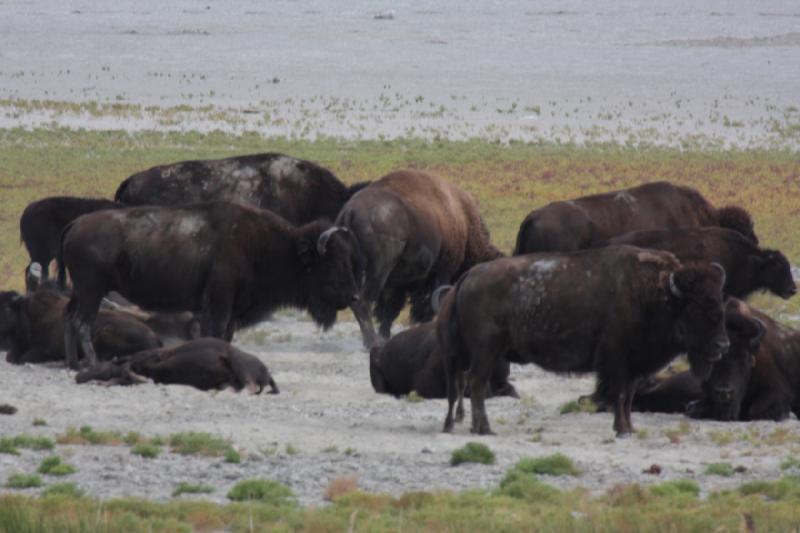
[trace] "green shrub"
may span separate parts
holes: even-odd
[[[734,469],[730,463],[711,463],[706,466],[705,473],[708,475],[716,475],[720,476],[729,477],[734,474]]]
[[[555,502],[560,498],[561,492],[556,488],[546,484],[540,481],[535,474],[512,468],[506,474],[500,484],[500,488],[496,493],[514,498],[532,502]]]
[[[90,426],[86,425],[78,429],[71,427],[67,429],[65,433],[57,436],[57,442],[61,444],[86,445],[120,445],[125,442],[124,438],[119,432],[105,431],[96,431]]]
[[[185,482],[180,482],[172,493],[172,497],[176,497],[182,494],[206,494],[214,492],[215,489],[211,486],[199,484],[192,484]]]
[[[469,442],[464,446],[453,451],[450,462],[451,466],[455,466],[464,463],[494,464],[496,460],[495,455],[485,444],[474,442]]]
[[[35,418],[33,421],[32,425],[35,426],[47,426],[47,422],[44,419],[40,418]]]
[[[251,479],[240,482],[233,486],[226,496],[231,500],[236,501],[245,501],[254,500],[269,503],[278,506],[288,505],[293,506],[297,504],[295,495],[289,488],[279,482],[272,480]]]
[[[743,484],[739,489],[740,493],[747,495],[754,494],[761,494],[773,500],[800,499],[800,477],[791,476],[775,481],[755,481]]]
[[[66,496],[76,498],[84,496],[84,492],[82,489],[78,488],[76,484],[69,482],[63,483],[56,483],[49,485],[42,490],[41,495],[42,497],[57,496]]]
[[[678,479],[650,486],[650,492],[656,496],[669,497],[679,494],[688,494],[696,497],[700,491],[698,484],[695,481],[686,479]]]
[[[237,451],[231,447],[225,453],[224,458],[226,462],[235,464],[239,464],[241,461],[241,456],[238,451]]]
[[[37,450],[50,450],[54,448],[54,442],[50,439],[46,437],[38,437],[26,435],[19,435],[14,437],[0,438],[0,453],[19,455],[19,448],[23,448]]]
[[[161,452],[161,448],[153,444],[147,443],[141,443],[137,444],[131,448],[131,453],[133,454],[142,456],[144,458],[154,458],[158,456]]]
[[[530,474],[550,475],[557,476],[565,475],[570,476],[576,476],[580,475],[580,471],[575,467],[573,461],[568,457],[562,454],[559,453],[548,456],[535,458],[522,458],[513,468],[522,472]]]
[[[223,456],[231,447],[230,443],[226,440],[212,435],[208,433],[196,432],[184,432],[170,436],[169,442],[173,452],[185,455]]]
[[[41,487],[43,483],[39,476],[32,474],[15,473],[15,474],[10,475],[6,482],[6,487],[11,488],[19,489]]]
[[[61,476],[72,474],[76,472],[76,469],[71,465],[62,462],[60,456],[51,456],[44,459],[38,468],[38,472],[42,474]]]

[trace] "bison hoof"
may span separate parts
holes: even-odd
[[[618,431],[616,434],[616,438],[621,439],[625,439],[631,437],[632,433],[632,431],[626,430],[624,431]]]

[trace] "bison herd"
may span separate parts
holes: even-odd
[[[63,361],[78,372],[76,380],[129,385],[147,381],[192,385],[203,390],[224,388],[279,391],[261,360],[229,345],[236,331],[264,320],[279,307],[305,309],[322,328],[332,327],[340,310],[351,308],[369,354],[370,378],[375,392],[449,399],[444,431],[464,418],[463,396],[470,397],[473,433],[492,433],[484,403],[486,396],[518,396],[509,381],[510,363],[533,363],[554,373],[596,373],[595,403],[614,414],[614,429],[620,437],[632,433],[631,410],[682,412],[690,416],[726,420],[780,419],[800,414],[800,334],[742,301],[757,290],[787,298],[796,292],[789,261],[780,251],[760,248],[751,217],[740,206],[714,207],[697,190],[661,182],[549,204],[530,213],[521,223],[512,258],[494,248],[475,199],[449,181],[415,170],[396,171],[376,180],[347,187],[329,171],[311,162],[273,153],[157,166],[122,181],[113,200],[52,197],[29,204],[20,218],[21,237],[32,259],[26,270],[26,293],[0,292],[0,347],[11,364]],[[664,377],[656,373],[681,354],[687,354],[690,370]],[[392,324],[408,301],[413,327],[391,337]],[[50,280],[50,262],[57,261],[58,282]]]

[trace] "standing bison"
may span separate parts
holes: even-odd
[[[657,371],[680,353],[687,352],[694,372],[704,378],[730,344],[725,332],[722,293],[725,275],[721,268],[707,263],[683,267],[672,254],[623,246],[610,247],[571,253],[545,253],[500,259],[474,267],[459,280],[455,290],[445,297],[437,319],[437,335],[445,364],[449,404],[444,429],[449,432],[453,427],[453,405],[462,402],[465,374],[468,370],[473,432],[490,435],[491,431],[484,407],[485,388],[497,358],[504,356],[511,362],[534,363],[552,372],[595,372],[614,412],[614,429],[620,437],[632,432],[630,412],[637,381]]]
[[[454,185],[433,175],[411,170],[391,173],[371,183],[352,197],[341,210],[336,223],[351,230],[360,244],[366,263],[366,277],[360,298],[351,306],[362,331],[365,347],[370,348],[379,342],[373,324],[373,308],[380,325],[379,334],[385,339],[390,336],[391,325],[410,295],[412,305],[411,316],[417,322],[429,321],[433,314],[430,304],[430,295],[437,287],[450,283],[473,265],[502,256],[490,242],[489,233],[471,196]]]
[[[350,305],[358,295],[361,265],[356,244],[347,230],[319,220],[297,228],[272,212],[234,203],[210,202],[182,207],[141,207],[93,213],[77,219],[64,231],[59,269],[69,269],[74,288],[68,308],[68,326],[65,332],[68,362],[74,366],[77,337],[93,365],[96,360],[88,333],[102,299],[109,291],[115,290],[134,303],[148,309],[170,311],[188,310],[200,313],[200,335],[231,340],[235,329],[257,323],[279,306],[291,306],[308,310],[316,322],[327,329],[335,322],[337,311]]]
[[[129,385],[141,383],[151,378],[155,383],[188,385],[203,390],[209,390],[231,388],[237,391],[245,389],[254,394],[260,394],[265,387],[270,386],[270,394],[278,394],[279,390],[265,365],[256,357],[234,347],[227,342],[211,338],[204,338],[187,342],[175,347],[147,350],[84,370],[76,375],[76,383],[84,383],[90,381],[104,381],[110,384]]]
[[[31,258],[31,263],[39,263],[42,267],[43,278],[47,279],[49,275],[49,263],[57,257],[61,240],[61,234],[64,229],[71,221],[84,214],[105,209],[118,209],[124,207],[122,204],[105,199],[83,198],[62,196],[47,198],[33,202],[27,206],[20,218],[20,232],[21,238]]]
[[[759,248],[757,244],[736,231],[717,227],[699,227],[668,230],[639,231],[628,233],[609,240],[607,244],[625,244],[645,248],[651,248],[671,252],[682,262],[701,260],[720,263],[726,273],[726,284],[724,288],[724,295],[739,298],[745,298],[755,291],[766,290],[786,300],[797,292],[789,261],[780,251]]]
[[[613,237],[632,231],[704,226],[720,226],[735,230],[758,243],[749,213],[738,207],[714,208],[697,190],[664,182],[654,182],[627,189],[582,197],[574,200],[554,202],[530,212],[520,226],[513,255],[549,251],[571,251],[596,247]]]
[[[320,218],[334,219],[342,206],[355,191],[365,185],[361,184],[348,188],[328,170],[314,163],[275,153],[266,153],[211,160],[186,161],[154,167],[131,176],[121,183],[115,195],[117,201],[129,205],[153,205],[172,206],[218,200],[244,203],[273,211],[295,225],[304,224]]]

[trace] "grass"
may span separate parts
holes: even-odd
[[[56,440],[59,444],[82,445],[121,445],[126,444],[125,438],[120,432],[104,431],[96,431],[90,426],[83,426],[79,428],[70,427],[62,434],[57,436]]]
[[[36,450],[50,450],[54,448],[54,444],[53,440],[46,437],[38,437],[26,435],[19,435],[14,437],[0,438],[0,453],[18,455],[21,448]]]
[[[729,463],[724,462],[720,463],[712,463],[707,465],[705,469],[705,474],[710,475],[714,475],[726,477],[731,477],[734,473],[734,467]]]
[[[78,487],[75,483],[67,482],[57,483],[48,485],[42,490],[41,495],[43,498],[50,497],[61,497],[66,496],[74,498],[79,498],[84,495],[84,491]]]
[[[215,489],[211,486],[199,484],[193,484],[185,482],[180,482],[176,487],[172,493],[172,497],[176,497],[185,494],[208,494],[213,493]]]
[[[598,409],[596,404],[590,398],[581,398],[583,399],[570,401],[562,405],[559,409],[559,413],[563,415],[575,413],[595,413]]]
[[[795,458],[790,456],[791,457],[787,457],[781,462],[780,467],[782,470],[786,470],[796,468],[800,468],[800,459]]]
[[[9,476],[5,485],[7,488],[20,489],[41,487],[43,483],[40,477],[34,474],[14,473]]]
[[[156,164],[187,159],[219,157],[263,151],[279,151],[320,162],[347,183],[374,179],[396,168],[413,167],[436,173],[458,184],[476,197],[496,245],[508,253],[511,249],[521,220],[531,210],[549,202],[661,179],[695,187],[716,204],[742,204],[752,212],[760,239],[766,247],[782,249],[795,264],[800,260],[800,226],[784,223],[796,216],[794,207],[800,203],[800,187],[796,186],[800,170],[800,160],[794,152],[776,149],[754,150],[701,149],[690,145],[680,149],[604,144],[592,144],[582,147],[561,143],[498,143],[480,140],[452,141],[405,138],[388,141],[357,141],[323,138],[312,141],[281,138],[266,139],[255,133],[231,135],[217,131],[205,134],[196,132],[174,133],[106,131],[97,132],[56,129],[9,129],[0,131],[0,186],[3,190],[4,217],[0,221],[0,287],[19,290],[23,288],[22,271],[28,259],[19,242],[18,218],[27,203],[42,197],[63,194],[111,197],[120,181],[134,172]],[[794,315],[800,310],[800,300],[786,302],[760,295],[754,302],[780,315]]]
[[[184,432],[171,435],[169,438],[169,444],[173,452],[185,455],[201,455],[215,457],[222,456],[226,456],[232,449],[230,442],[226,440],[208,433],[196,432]]]
[[[228,499],[235,501],[249,501],[254,500],[278,506],[294,506],[297,504],[295,495],[289,488],[279,482],[272,480],[253,479],[240,482],[233,486],[227,494]]]
[[[235,464],[239,464],[241,461],[241,456],[239,452],[233,448],[229,448],[225,453],[224,458],[225,462]]]
[[[160,453],[162,449],[158,446],[153,444],[147,443],[135,444],[131,449],[131,454],[139,455],[144,458],[156,458]]]
[[[47,426],[47,422],[43,419],[41,418],[35,418],[32,423],[32,425],[36,427],[40,427]]]
[[[673,496],[677,494],[687,494],[696,497],[699,493],[700,490],[698,485],[695,481],[686,479],[677,479],[675,480],[667,481],[650,487],[650,492],[655,495],[660,496]]]
[[[291,443],[287,443],[285,446],[285,453],[288,455],[292,456],[296,455],[300,453],[300,449]]]
[[[551,455],[537,458],[522,458],[512,469],[527,474],[533,474],[557,476],[579,476],[580,472],[569,457],[559,453]]]
[[[495,464],[496,459],[495,454],[485,444],[474,442],[469,442],[464,446],[453,451],[451,456],[450,463],[453,467],[464,463]]]
[[[62,463],[60,456],[51,456],[44,459],[38,468],[38,472],[42,474],[57,476],[63,476],[72,474],[77,471],[75,467],[66,463]]]

